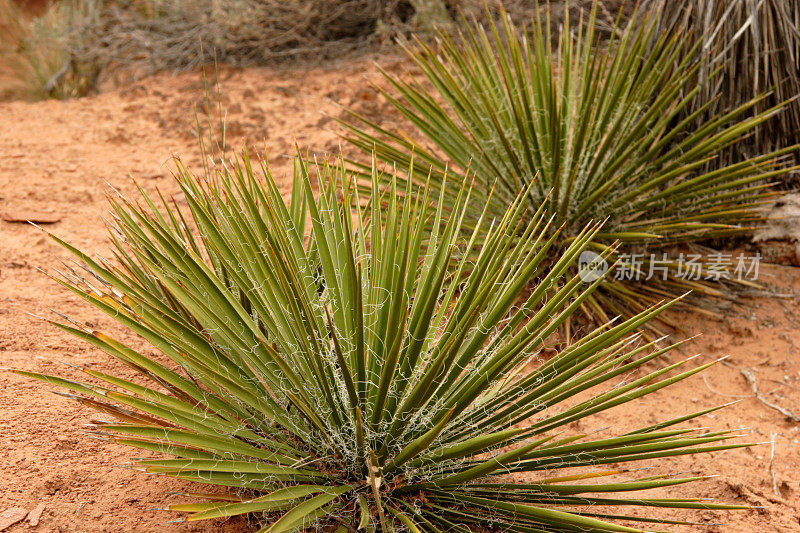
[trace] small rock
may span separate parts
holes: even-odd
[[[783,265],[800,266],[800,193],[787,193],[775,199],[774,203],[766,208],[764,213],[766,220],[763,226],[755,232],[752,239],[765,261]]]
[[[0,219],[13,223],[21,223],[32,222],[40,224],[50,224],[58,222],[63,218],[59,215],[50,213],[45,213],[30,211],[23,211],[7,210],[0,213]]]
[[[40,503],[29,512],[26,518],[30,526],[35,528],[39,523],[46,506],[42,503]]]
[[[764,262],[788,266],[800,266],[800,243],[787,240],[780,240],[775,239],[758,242],[757,247]]]
[[[148,173],[142,173],[138,175],[143,179],[160,179],[165,177],[165,174],[161,172],[152,172]]]
[[[26,509],[19,507],[12,507],[0,513],[0,532],[19,522],[27,516],[28,512]]]

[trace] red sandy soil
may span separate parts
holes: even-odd
[[[733,310],[722,322],[687,313],[677,317],[686,329],[676,336],[703,334],[671,357],[671,361],[700,352],[688,365],[697,365],[728,354],[728,359],[704,374],[570,429],[590,431],[610,426],[644,425],[740,398],[741,402],[702,418],[699,423],[719,430],[749,427],[745,440],[774,443],[747,449],[660,461],[649,472],[719,476],[663,492],[675,497],[705,496],[760,508],[729,513],[707,511],[662,515],[701,522],[695,530],[719,532],[800,532],[800,454],[798,424],[756,399],[742,369],[753,372],[762,398],[800,415],[800,332],[795,316],[797,299],[754,299],[745,314]],[[107,211],[105,196],[111,187],[134,198],[133,175],[147,191],[178,192],[170,177],[170,154],[176,154],[198,169],[199,158],[191,108],[203,102],[203,83],[198,73],[177,76],[163,75],[80,100],[0,104],[0,212],[45,213],[61,219],[46,228],[85,250],[108,254],[102,218]],[[117,468],[138,452],[91,438],[84,426],[96,416],[91,411],[49,391],[51,387],[0,371],[0,508],[47,506],[36,531],[241,531],[247,528],[245,520],[201,524],[172,523],[176,516],[156,508],[187,500],[178,493],[207,491],[205,487]],[[363,76],[378,81],[377,69],[364,59],[346,61],[325,69],[285,71],[266,69],[224,70],[220,76],[231,146],[267,147],[275,176],[288,176],[294,144],[322,152],[337,148],[336,125],[322,113],[341,114],[334,101],[382,117],[386,108],[366,87]],[[0,220],[0,366],[55,373],[81,380],[86,378],[68,365],[87,366],[132,378],[127,367],[28,313],[55,319],[51,307],[75,320],[136,343],[128,333],[36,270],[54,270],[67,255],[35,227]],[[762,278],[792,294],[800,287],[800,270],[786,267],[762,268]],[[393,70],[403,66],[397,59],[383,57],[380,62]],[[24,520],[5,531],[22,532],[32,529]]]

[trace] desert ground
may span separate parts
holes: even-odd
[[[99,95],[66,101],[0,103],[0,238],[0,366],[52,373],[83,380],[76,367],[87,366],[130,377],[133,373],[103,353],[59,331],[47,322],[60,314],[135,343],[136,339],[44,275],[60,268],[67,255],[42,230],[50,231],[85,250],[103,255],[109,252],[103,223],[108,193],[136,197],[136,182],[147,191],[174,195],[178,189],[171,176],[173,154],[197,170],[201,160],[194,128],[194,108],[204,117],[204,83],[199,72],[176,75],[165,74],[102,91]],[[800,418],[800,375],[800,327],[797,314],[800,268],[762,265],[760,279],[785,294],[785,298],[756,298],[744,301],[717,321],[694,313],[673,316],[683,327],[673,338],[697,336],[672,358],[699,353],[690,366],[728,356],[709,371],[595,419],[580,431],[652,421],[729,402],[737,402],[702,418],[703,425],[720,430],[743,428],[741,441],[762,443],[751,448],[660,461],[654,472],[709,476],[708,480],[664,491],[675,498],[701,496],[754,507],[747,511],[681,513],[673,518],[698,521],[698,526],[682,530],[743,533],[800,531]],[[209,489],[121,468],[135,451],[91,437],[85,426],[98,414],[50,391],[48,386],[0,371],[0,530],[15,533],[33,530],[50,532],[161,531],[242,531],[247,525],[242,521],[190,524],[175,521],[176,516],[160,508],[186,499],[182,494]],[[381,78],[371,58],[344,59],[323,68],[221,70],[218,77],[229,145],[267,152],[274,174],[288,184],[295,145],[321,153],[334,151],[339,144],[334,117],[343,113],[337,104],[353,107],[382,120],[392,120],[385,105],[367,85]],[[44,507],[38,526],[25,519],[4,529],[3,517],[11,509],[33,510]],[[401,58],[384,55],[379,62],[391,71],[406,68]],[[20,221],[40,219],[42,229]]]

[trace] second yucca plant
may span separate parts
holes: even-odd
[[[784,164],[789,148],[711,170],[708,165],[727,147],[782,110],[780,104],[754,116],[748,115],[757,99],[698,123],[702,108],[685,119],[683,113],[697,91],[688,85],[702,65],[702,53],[680,33],[655,35],[653,22],[620,28],[609,43],[599,43],[594,32],[597,5],[586,22],[573,29],[566,20],[557,48],[550,48],[553,29],[543,15],[535,15],[530,33],[517,30],[506,16],[485,29],[479,27],[455,34],[441,33],[438,47],[419,40],[406,50],[424,78],[386,76],[392,87],[382,92],[412,129],[407,131],[381,125],[354,113],[346,125],[350,142],[396,168],[407,168],[413,158],[417,172],[409,178],[417,184],[425,183],[451,201],[465,181],[474,184],[473,197],[478,208],[467,211],[464,227],[472,229],[484,206],[492,216],[500,216],[520,191],[527,190],[523,202],[530,218],[543,206],[554,227],[563,227],[563,248],[591,221],[607,221],[589,245],[598,252],[620,240],[622,253],[643,253],[638,278],[650,275],[652,252],[662,260],[665,247],[743,232],[761,220],[756,209],[768,194],[767,184],[787,171]],[[671,255],[659,267],[669,272],[644,282],[608,279],[582,309],[597,321],[641,311],[647,303],[688,291],[730,298],[737,279],[719,282],[681,279],[677,259]]]
[[[203,180],[179,166],[179,183],[188,203],[188,213],[160,199],[114,200],[111,230],[116,257],[113,262],[93,258],[59,239],[83,267],[67,269],[59,282],[158,349],[157,356],[78,324],[62,323],[57,327],[83,339],[137,371],[135,381],[85,367],[86,383],[30,372],[18,372],[70,390],[69,396],[118,420],[95,425],[98,436],[151,453],[133,465],[142,470],[200,483],[232,487],[234,492],[169,507],[195,521],[257,512],[268,533],[315,527],[341,531],[470,531],[477,527],[509,531],[639,531],[635,523],[682,524],[643,512],[657,508],[704,509],[737,508],[696,499],[626,497],[627,492],[676,486],[702,478],[636,473],[627,465],[640,461],[744,446],[724,442],[734,434],[681,427],[712,409],[649,425],[587,434],[574,430],[574,423],[590,424],[592,416],[647,395],[705,369],[709,364],[681,369],[683,362],[645,372],[645,365],[669,350],[640,341],[634,330],[670,304],[648,310],[628,320],[599,328],[574,345],[555,351],[547,345],[550,336],[594,290],[567,272],[583,248],[597,236],[597,227],[585,227],[544,272],[541,267],[557,239],[542,211],[526,216],[522,195],[500,217],[481,217],[466,240],[461,227],[472,200],[466,187],[454,199],[411,187],[381,196],[377,171],[373,172],[373,190],[358,218],[350,210],[355,192],[341,162],[314,167],[299,157],[290,201],[285,202],[267,169],[260,178],[246,158]],[[542,279],[532,292],[523,291],[530,278]]]

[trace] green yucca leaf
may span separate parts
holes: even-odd
[[[630,319],[604,325],[546,358],[555,330],[594,295],[601,280],[584,285],[571,269],[579,254],[596,240],[601,226],[593,223],[576,232],[553,261],[548,261],[561,238],[545,208],[527,212],[530,188],[512,198],[509,208],[495,217],[488,206],[465,228],[476,191],[463,185],[451,196],[372,170],[370,196],[359,199],[355,178],[341,161],[317,163],[298,156],[290,199],[284,199],[265,165],[260,174],[246,156],[219,164],[214,175],[199,179],[178,163],[177,179],[189,205],[184,212],[162,199],[134,203],[120,196],[112,200],[114,260],[93,258],[54,236],[84,268],[67,267],[58,281],[161,352],[157,360],[146,351],[73,323],[56,324],[136,370],[136,380],[86,368],[87,383],[26,371],[17,373],[67,390],[66,396],[118,419],[94,424],[102,438],[151,453],[133,462],[132,469],[233,489],[232,495],[199,495],[200,501],[169,506],[194,521],[257,512],[269,533],[313,527],[353,530],[467,531],[475,525],[514,531],[639,531],[625,524],[625,507],[712,509],[738,508],[702,500],[625,498],[626,492],[675,487],[704,478],[636,477],[625,467],[595,467],[742,447],[733,433],[677,427],[716,408],[622,432],[588,434],[565,432],[566,426],[656,391],[705,369],[708,364],[680,369],[683,362],[648,371],[642,366],[670,350],[642,340],[636,330],[675,302],[647,308]],[[670,525],[669,517],[650,516],[637,520]],[[526,483],[514,484],[515,473],[527,473]],[[600,513],[600,506],[614,506],[619,512]],[[529,279],[541,280],[529,290]]]
[[[298,499],[328,490],[327,486],[301,485],[297,485],[290,487],[282,488],[263,496],[246,501],[227,503],[213,502],[215,503],[174,505],[168,508],[173,511],[188,512],[194,513],[186,519],[192,521],[232,516],[245,513],[260,512],[267,512],[282,509],[292,505]]]
[[[552,229],[563,227],[562,238],[553,249],[559,252],[591,221],[606,221],[603,231],[594,236],[593,248],[602,250],[616,241],[623,243],[617,254],[666,252],[666,247],[749,231],[762,220],[757,208],[770,196],[769,184],[793,170],[785,164],[797,152],[796,137],[787,148],[727,164],[714,164],[730,147],[786,111],[782,101],[765,107],[767,95],[755,94],[731,107],[706,115],[690,106],[698,91],[693,80],[708,67],[700,39],[686,39],[685,33],[657,31],[660,12],[612,32],[614,36],[604,47],[595,36],[596,2],[587,22],[573,29],[566,20],[556,50],[551,49],[552,26],[542,14],[535,15],[529,33],[515,29],[508,17],[495,18],[488,28],[474,27],[454,33],[441,32],[437,48],[418,40],[405,49],[424,79],[384,74],[391,87],[379,90],[413,128],[407,131],[384,127],[354,112],[342,121],[348,142],[395,168],[408,168],[414,158],[417,171],[408,176],[411,182],[426,185],[446,199],[448,211],[463,183],[473,183],[472,197],[477,208],[467,208],[462,229],[471,234],[482,212],[499,218],[521,190],[528,190],[523,202],[531,220],[543,204]],[[582,307],[583,313],[598,324],[619,313],[628,316],[663,298],[673,298],[688,291],[732,300],[736,289],[752,285],[731,275],[721,280],[711,275],[709,261],[703,258],[698,282],[681,277],[677,264],[666,266],[666,274],[641,281],[608,278]],[[369,181],[369,167],[353,160],[352,165]],[[713,309],[714,304],[695,297],[692,305]]]

